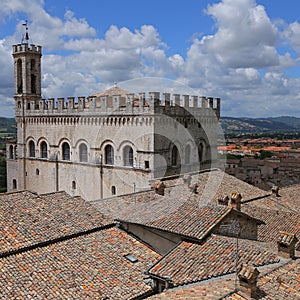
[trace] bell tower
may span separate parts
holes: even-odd
[[[29,36],[27,22],[23,25],[27,27],[26,28],[25,35],[23,36],[21,44],[13,45],[14,71],[14,95],[16,106],[16,116],[21,116],[25,114],[27,110],[35,109],[41,97],[41,65],[42,47],[29,44]]]
[[[41,96],[41,67],[42,47],[29,43],[30,40],[28,31],[27,20],[24,25],[26,29],[24,35],[20,44],[13,45],[14,75],[14,89],[15,111],[15,116],[17,127],[17,143],[16,148],[18,153],[15,160],[8,161],[9,165],[8,168],[11,174],[7,173],[8,182],[14,180],[15,184],[8,184],[8,190],[16,189],[26,189],[27,183],[26,178],[27,162],[26,143],[28,135],[28,118],[38,107]],[[12,171],[15,169],[14,174]]]

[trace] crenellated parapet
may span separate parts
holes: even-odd
[[[27,43],[23,43],[21,44],[13,45],[13,54],[24,53],[24,52],[29,53],[39,54],[42,55],[42,47],[37,45],[37,46],[33,44],[28,45]]]
[[[124,115],[167,114],[173,116],[184,116],[188,114],[215,115],[218,119],[220,115],[220,98],[216,98],[191,95],[185,95],[154,92],[136,94],[130,93],[123,95],[107,95],[82,97],[55,98],[41,99],[38,101],[34,100],[27,102],[25,109],[25,114],[29,116],[40,115],[48,116],[55,115],[102,115]],[[22,106],[16,106],[17,115],[23,111]]]

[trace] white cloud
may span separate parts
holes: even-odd
[[[3,0],[0,7],[0,14],[10,18],[21,12],[28,16],[33,43],[43,45],[44,53],[42,60],[43,82],[43,97],[86,96],[99,91],[108,84],[146,76],[154,76],[172,78],[190,86],[203,96],[222,97],[222,115],[231,115],[266,116],[284,113],[291,114],[300,113],[294,106],[299,101],[300,87],[299,79],[291,78],[284,74],[285,70],[297,66],[299,58],[289,51],[278,51],[278,46],[290,45],[300,54],[300,23],[286,24],[282,21],[271,21],[264,7],[253,0],[224,0],[207,7],[206,12],[215,22],[214,33],[195,38],[186,53],[166,55],[168,47],[161,39],[158,29],[151,25],[144,25],[134,30],[113,25],[108,29],[102,38],[98,37],[95,28],[91,27],[86,19],[79,18],[69,9],[61,19],[45,11],[43,0]],[[5,71],[0,74],[0,95],[8,107],[12,104],[13,86],[13,67],[11,53],[11,45],[19,42],[24,29],[21,22],[18,22],[15,34],[0,41],[0,68]],[[54,50],[56,54],[46,54]],[[198,33],[200,27],[193,30]]]
[[[300,24],[297,22],[293,22],[292,24],[288,25],[287,29],[285,30],[283,34],[284,36],[287,40],[298,53],[299,55],[300,53]]]

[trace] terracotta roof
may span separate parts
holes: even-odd
[[[27,191],[3,194],[0,195],[0,226],[1,230],[0,243],[0,255],[26,247],[52,240],[98,228],[112,223],[111,219],[104,216],[89,203],[78,197],[72,197],[65,192],[61,192],[39,195]]]
[[[235,289],[235,276],[230,275],[225,278],[215,278],[204,281],[177,287],[168,290],[160,294],[158,294],[148,297],[147,300],[187,300],[185,299],[194,300],[219,300],[221,299]]]
[[[300,299],[300,276],[300,258],[284,263],[279,266],[273,265],[263,269],[259,269],[261,273],[258,280],[258,299],[267,299],[271,300],[276,299],[296,300]],[[148,298],[150,300],[193,300],[197,299],[214,300],[228,299],[233,300],[246,300],[250,299],[243,292],[234,292],[236,288],[234,275],[227,276],[221,277],[181,286],[170,289],[160,294],[154,295]]]
[[[260,299],[300,299],[300,259],[296,259],[298,260],[291,261],[283,266],[271,272],[265,276],[259,279],[258,286],[258,295]]]
[[[153,190],[106,199],[96,201],[92,203],[103,213],[112,216],[112,218],[121,219],[132,222],[140,222],[153,221],[164,217],[170,214],[170,212],[176,212],[181,205],[193,201],[197,206],[204,206],[210,203],[217,204],[218,200],[228,195],[230,196],[233,191],[238,191],[243,196],[242,201],[246,201],[255,198],[263,197],[269,194],[269,193],[242,181],[221,171],[210,171],[191,176],[191,185],[198,184],[198,194],[193,194],[187,184],[183,182],[183,178],[163,181],[166,186],[164,196],[156,194]]]
[[[279,188],[279,196],[273,195],[275,194],[270,194],[267,196],[262,198],[256,199],[252,201],[248,201],[249,204],[259,207],[283,211],[298,213],[300,213],[300,184],[297,184],[282,188]]]
[[[236,239],[232,238],[217,236],[211,236],[207,241],[202,244],[197,244],[189,242],[183,242],[163,258],[149,270],[149,274],[162,278],[168,276],[176,286],[203,280],[236,272]],[[238,244],[239,252],[239,268],[242,263],[251,264],[255,266],[277,263],[279,259],[276,255],[263,249],[263,245],[258,242],[240,239]]]
[[[195,205],[189,202],[184,204],[175,212],[165,216],[159,219],[152,221],[145,222],[141,221],[138,224],[157,229],[177,234],[187,238],[201,240],[222,222],[225,218],[233,213],[246,217],[249,217],[243,213],[224,206],[209,205],[202,207],[197,207],[197,201]],[[256,219],[252,220],[258,224],[262,224],[262,221]]]
[[[224,206],[215,206],[211,205],[199,208],[187,204],[180,207],[177,211],[157,220],[148,222],[139,222],[141,224],[154,228],[178,234],[184,236],[201,240],[213,226],[220,222],[230,211],[231,210]]]
[[[1,274],[0,279],[0,299],[21,299],[30,297],[38,299],[129,299],[147,292],[152,288],[143,282],[145,271],[161,257],[141,243],[117,228],[110,228],[47,246],[38,248],[15,255],[0,259]],[[133,256],[139,261],[132,263],[124,256],[129,254]]]
[[[293,260],[274,270],[263,276],[258,279],[257,287],[258,299],[269,299],[271,300],[275,299],[300,300],[300,259],[296,259],[298,260]],[[248,299],[244,294],[240,292],[236,292],[222,299],[230,299],[235,300]]]
[[[289,232],[287,233],[291,234],[295,234],[299,241],[300,233],[300,215],[293,212],[287,212],[285,211],[268,209],[250,205],[242,205],[242,211],[251,216],[263,220],[265,224],[258,227],[258,239],[269,243],[272,245],[277,247],[277,241],[279,237],[281,231]],[[298,242],[298,250],[300,246]]]
[[[106,96],[111,97],[115,95],[120,95],[124,97],[131,92],[128,91],[123,89],[122,89],[117,86],[114,86],[104,91],[90,95],[93,96],[97,97]]]

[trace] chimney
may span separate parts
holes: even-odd
[[[166,185],[162,182],[161,181],[154,183],[153,187],[155,191],[155,193],[160,195],[164,196],[165,186]]]
[[[193,194],[198,194],[198,184],[197,183],[193,184],[191,187],[190,185],[190,190],[191,190]]]
[[[281,196],[279,194],[279,187],[275,185],[271,187],[273,188],[271,190],[273,195],[275,195],[277,197]]]
[[[252,298],[257,299],[257,282],[258,276],[260,272],[254,267],[249,265],[245,265],[243,264],[241,269],[238,273],[239,282],[240,290],[248,296]]]
[[[227,195],[223,197],[218,199],[218,204],[221,205],[228,206],[229,201],[229,197]]]
[[[183,180],[183,181],[189,188],[192,179],[191,175],[186,175],[188,174],[184,175]]]
[[[240,211],[241,209],[241,201],[242,197],[240,193],[236,192],[232,192],[231,195],[230,199],[228,203],[228,207],[235,209]]]
[[[280,232],[280,236],[277,242],[278,248],[278,254],[283,257],[288,259],[289,258],[295,259],[295,247],[298,241],[297,237],[293,234],[285,232]]]

